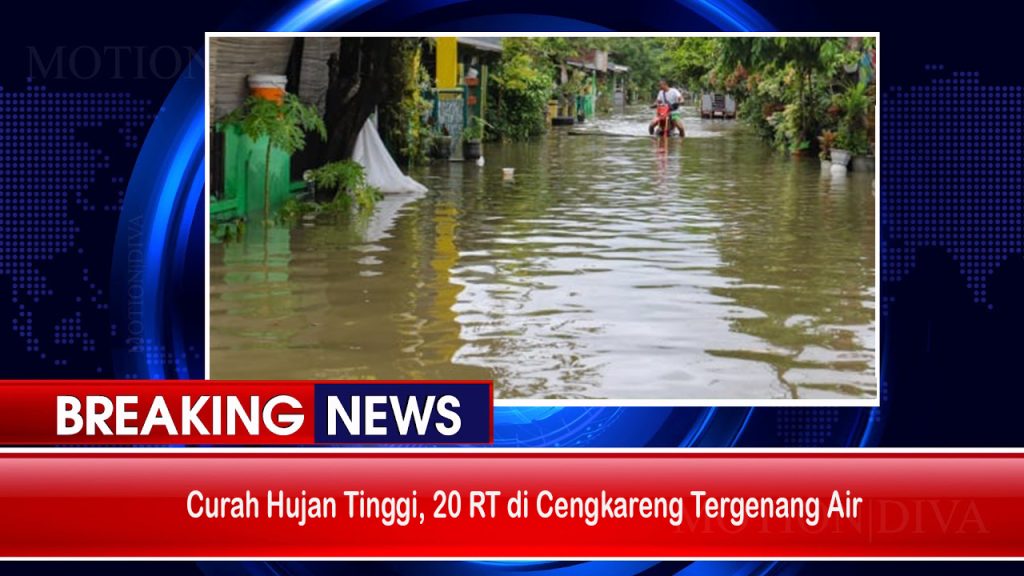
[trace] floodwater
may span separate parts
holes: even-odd
[[[413,170],[412,175],[431,189],[426,194],[388,196],[369,214],[349,218],[321,217],[291,226],[249,227],[241,240],[211,246],[211,376],[218,379],[494,379],[497,398],[732,399],[875,399],[875,193],[872,175],[856,174],[834,179],[813,159],[793,159],[776,154],[736,122],[686,117],[688,138],[665,143],[645,136],[649,110],[639,110],[575,127],[596,134],[574,135],[560,128],[535,143],[485,145],[485,165],[445,162]],[[513,179],[503,178],[502,167],[515,167]]]

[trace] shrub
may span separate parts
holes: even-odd
[[[551,93],[551,81],[549,76],[535,66],[531,57],[525,53],[520,53],[503,62],[494,77],[494,81],[499,91],[499,104],[495,119],[496,127],[504,140],[525,140],[545,132],[545,109]]]
[[[379,190],[366,184],[365,173],[362,166],[350,160],[329,163],[319,168],[309,171],[307,179],[313,182],[319,190],[334,191],[334,199],[330,202],[338,207],[348,208],[353,205],[361,209],[372,208],[381,197]]]

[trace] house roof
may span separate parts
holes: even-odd
[[[501,43],[501,37],[458,37],[457,39],[458,43],[472,47],[482,51],[497,52],[499,53],[503,51]]]
[[[598,69],[595,63],[590,61],[582,61],[578,59],[567,59],[566,64],[570,66],[590,70],[596,70]],[[629,71],[629,66],[621,65],[609,62],[606,70],[615,73],[623,73]]]

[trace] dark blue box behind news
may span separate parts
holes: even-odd
[[[488,382],[451,382],[407,383],[382,381],[377,383],[329,384],[314,384],[315,443],[371,444],[488,444],[493,442],[493,417],[492,384]],[[394,404],[404,413],[411,409],[413,398],[421,414],[426,415],[429,406],[429,418],[422,434],[414,418],[410,418],[406,434],[400,432]],[[338,414],[331,410],[330,397],[336,397],[349,416],[356,419],[352,409],[354,399],[358,406],[359,434],[352,433]],[[373,409],[378,415],[374,425],[385,428],[384,434],[367,434],[367,397],[383,397],[383,401],[376,404]],[[450,413],[455,413],[459,427],[454,433],[444,434],[441,429],[453,427],[453,422]],[[333,435],[328,432],[329,419],[335,419],[336,429]],[[442,410],[442,400],[450,396]],[[450,398],[458,402],[456,407]]]

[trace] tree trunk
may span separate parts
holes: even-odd
[[[299,96],[300,89],[302,65],[304,56],[305,38],[299,37],[293,39],[285,74],[287,78],[286,92]],[[289,176],[291,180],[300,180],[304,171],[309,163],[302,151],[297,151],[292,157]],[[310,141],[311,137],[307,134],[306,141]],[[315,135],[311,138],[320,138]]]
[[[393,80],[401,75],[400,63],[393,57],[396,43],[403,39],[391,38],[370,37],[342,39],[339,56],[330,63],[330,81],[327,94],[327,106],[325,116],[329,136],[324,157],[326,162],[350,157],[358,134],[367,119],[378,104],[395,95]]]
[[[304,46],[305,42],[303,37],[296,37],[293,41],[286,69],[286,74],[287,80],[286,91],[293,94],[298,95],[300,87],[302,64],[304,53]]]
[[[401,43],[415,40],[406,38],[365,37],[361,38],[339,38],[338,52],[328,59],[328,81],[324,117],[328,138],[325,143],[315,134],[307,134],[306,148],[292,158],[293,173],[301,174],[304,170],[317,168],[327,163],[350,158],[358,135],[367,119],[377,106],[390,98],[401,97],[402,65]]]

